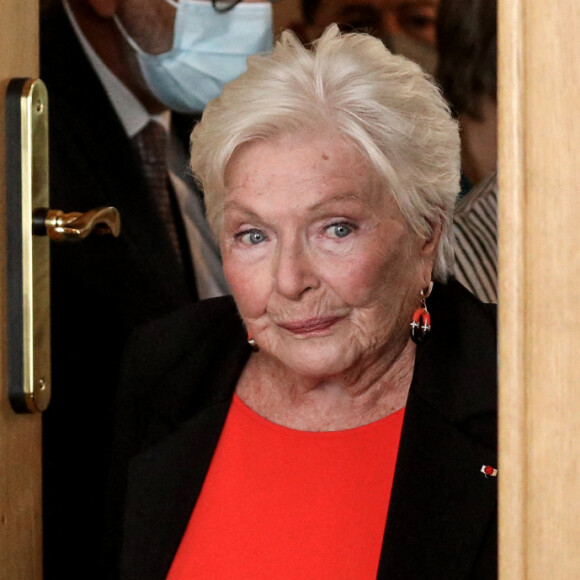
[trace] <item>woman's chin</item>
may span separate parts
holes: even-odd
[[[343,372],[353,364],[353,353],[343,346],[328,347],[331,345],[314,344],[309,341],[304,341],[303,343],[286,348],[271,354],[281,363],[295,373],[306,376],[330,376]]]

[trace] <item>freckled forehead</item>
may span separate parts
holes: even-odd
[[[369,163],[356,148],[353,144],[336,134],[318,136],[311,133],[301,133],[297,135],[286,135],[272,139],[249,143],[235,153],[228,167],[226,178],[228,194],[240,189],[251,188],[254,193],[259,193],[261,188],[267,188],[271,186],[286,187],[292,185],[297,188],[311,186],[316,183],[319,188],[334,187],[342,181],[349,182],[351,186],[358,181],[364,182],[361,186],[367,185],[374,173]]]

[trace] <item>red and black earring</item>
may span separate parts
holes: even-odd
[[[421,305],[414,313],[412,317],[412,321],[410,325],[411,329],[411,338],[415,343],[419,344],[425,341],[431,329],[431,317],[426,306],[426,300],[431,293],[433,286],[433,282],[430,282],[428,289],[420,291],[421,299]]]
[[[256,342],[253,338],[249,331],[248,331],[247,335],[248,335],[247,341],[253,351],[257,352],[259,349],[259,347]]]

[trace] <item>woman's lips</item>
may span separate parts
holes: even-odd
[[[311,334],[323,332],[330,328],[342,318],[338,316],[333,316],[331,317],[315,318],[304,320],[281,323],[278,323],[280,327],[294,334],[298,334],[302,335],[307,334]]]

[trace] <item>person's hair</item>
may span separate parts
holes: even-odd
[[[51,9],[55,6],[59,4],[60,4],[60,0],[40,0],[39,3],[39,8],[41,12]]]
[[[385,192],[392,194],[411,229],[424,240],[430,239],[436,226],[441,223],[443,230],[434,272],[436,279],[444,281],[453,268],[452,232],[449,226],[459,185],[460,147],[457,125],[439,91],[418,66],[403,57],[392,55],[380,40],[365,34],[340,34],[336,25],[331,25],[311,49],[305,48],[291,31],[284,32],[271,55],[255,55],[249,58],[247,71],[224,88],[223,94],[208,105],[192,134],[191,168],[204,192],[209,224],[216,237],[222,225],[226,172],[231,156],[245,143],[306,131],[341,137],[347,140],[367,159],[385,184]]]
[[[318,11],[321,5],[322,0],[301,0],[301,8],[303,19],[306,23],[310,24],[314,23]]]
[[[382,23],[382,10],[377,6],[371,3],[365,3],[361,4],[353,3],[346,3],[339,6],[338,12],[334,15],[336,19],[335,23],[338,25],[340,30],[344,32],[366,32],[382,38],[385,34]],[[302,19],[304,24],[311,25],[316,24],[318,14],[322,6],[322,0],[302,0],[301,5]]]
[[[477,120],[481,120],[481,97],[489,97],[497,101],[497,13],[496,0],[441,0],[438,11],[436,28],[438,52],[438,67],[435,75],[453,109],[456,114],[466,113]]]

